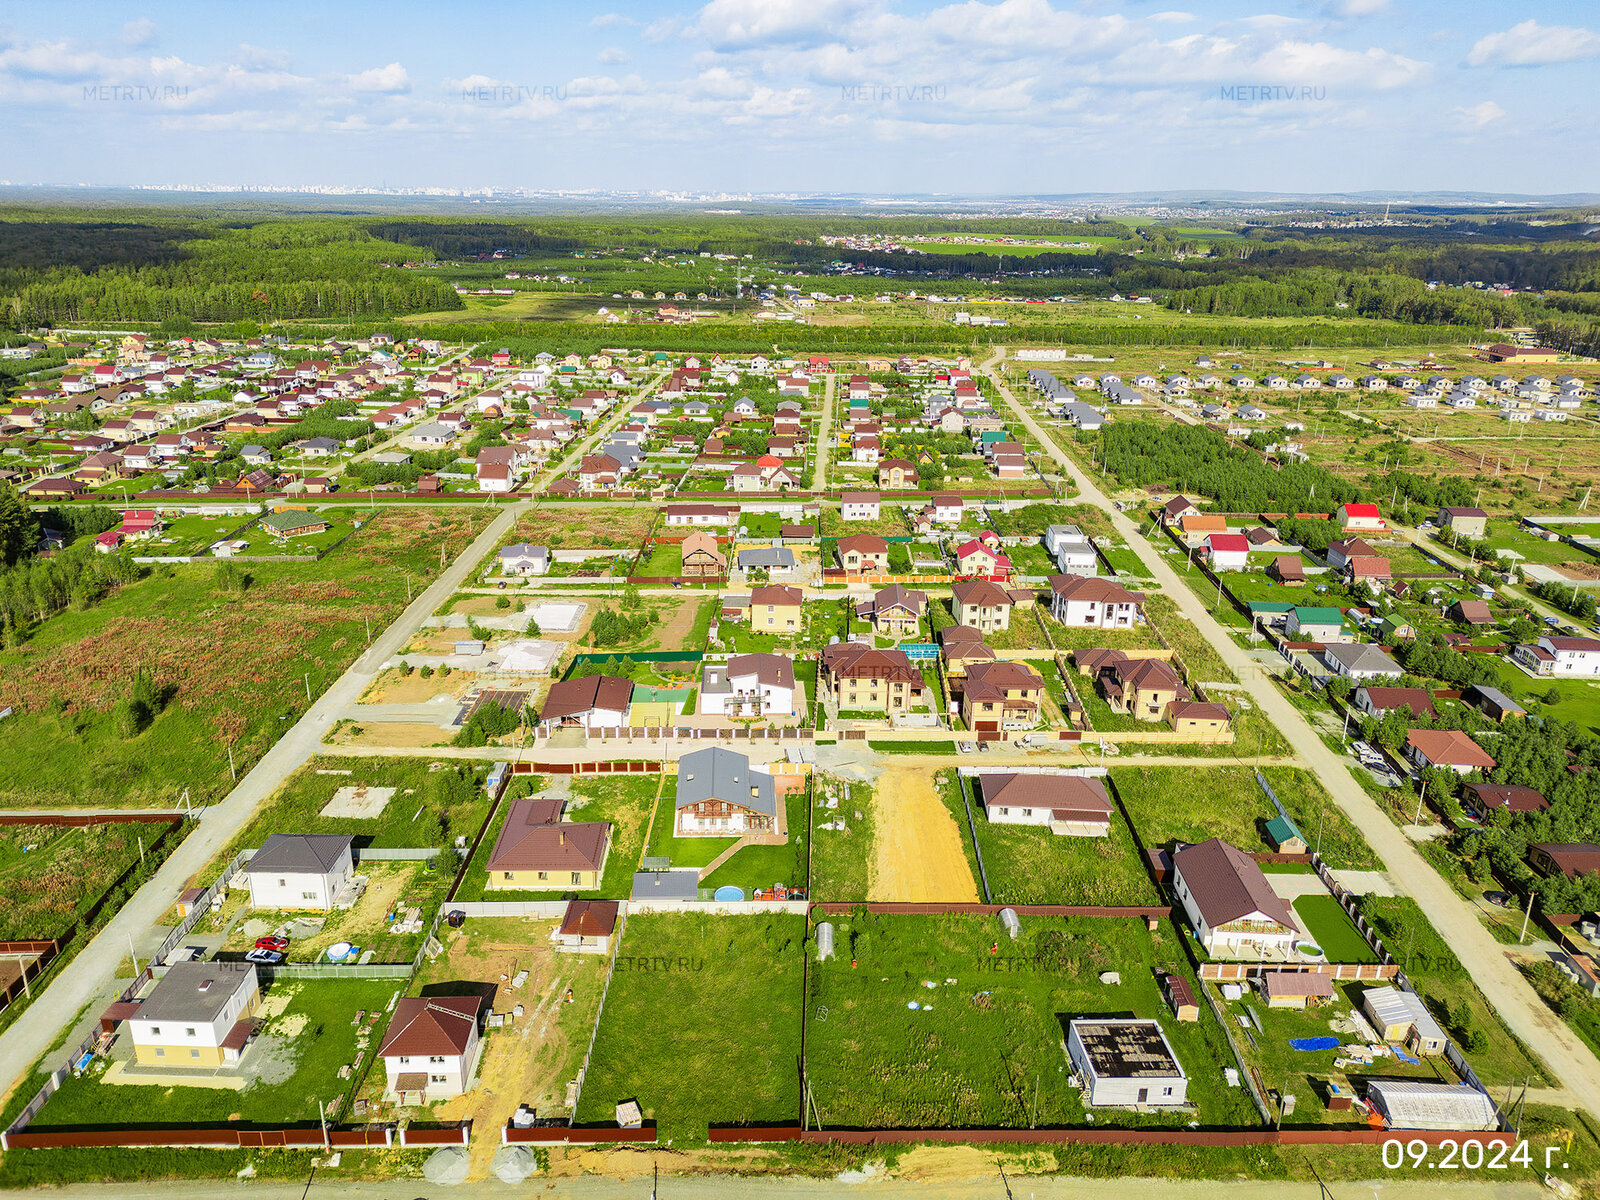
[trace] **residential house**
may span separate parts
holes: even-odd
[[[502,548],[497,555],[503,574],[519,576],[542,576],[549,572],[551,560],[548,548],[524,543],[516,543]]]
[[[1129,659],[1119,654],[1105,663],[1098,672],[1098,682],[1110,707],[1114,710],[1137,719],[1152,722],[1167,719],[1170,704],[1191,699],[1191,694],[1175,668],[1164,660],[1155,658]]]
[[[1151,1019],[1097,1018],[1073,1018],[1068,1025],[1067,1051],[1075,1074],[1085,1081],[1089,1107],[1174,1107],[1186,1104],[1187,1078],[1158,1022]]]
[[[1008,630],[1013,601],[1009,594],[997,585],[986,580],[963,580],[952,587],[952,610],[958,624],[974,628],[984,633]]]
[[[1600,845],[1585,843],[1540,843],[1529,846],[1528,863],[1536,870],[1545,875],[1560,874],[1574,881],[1584,875],[1600,873]]]
[[[665,508],[665,525],[670,526],[731,526],[737,523],[741,511],[737,507],[712,504],[671,504]]]
[[[876,492],[843,492],[841,499],[841,519],[846,522],[863,521],[875,521],[880,519],[880,498]]]
[[[1489,771],[1496,765],[1495,760],[1464,732],[1452,730],[1413,729],[1408,732],[1404,753],[1418,768],[1443,767],[1464,775],[1476,770]]]
[[[784,829],[783,808],[771,773],[753,768],[748,756],[716,745],[678,758],[675,797],[674,835],[678,837],[741,837],[751,834],[783,833]]]
[[[1354,680],[1363,680],[1377,678],[1398,678],[1405,673],[1396,662],[1378,646],[1370,644],[1344,643],[1324,646],[1321,655],[1327,666],[1336,674]]]
[[[1160,509],[1160,518],[1163,525],[1181,524],[1183,518],[1200,513],[1197,506],[1180,494],[1169,499]]]
[[[1217,702],[1190,700],[1174,700],[1167,707],[1167,718],[1174,732],[1191,736],[1199,740],[1210,740],[1219,738],[1228,732],[1231,726],[1231,717],[1225,705]]]
[[[261,993],[256,965],[247,962],[185,961],[173,963],[148,994],[126,1018],[126,1029],[134,1051],[134,1060],[142,1067],[203,1070],[210,1074],[220,1067],[236,1066],[255,1029],[251,1019],[260,1006]]]
[[[877,465],[876,479],[879,488],[893,490],[910,490],[918,487],[919,473],[913,464],[901,458],[888,458],[880,461]]]
[[[778,545],[740,550],[737,555],[737,566],[742,572],[763,571],[771,578],[791,577],[798,564],[792,549]]]
[[[773,585],[754,588],[750,597],[749,620],[752,630],[759,632],[796,634],[802,629],[801,609],[803,596],[800,588]]]
[[[1480,820],[1487,820],[1492,811],[1503,810],[1516,814],[1544,811],[1549,808],[1549,803],[1542,793],[1530,787],[1473,782],[1462,785],[1461,800],[1463,809]]]
[[[1518,645],[1513,648],[1512,659],[1536,675],[1562,677],[1589,677],[1600,676],[1600,641],[1592,638],[1561,636],[1543,636],[1533,645]]]
[[[1073,575],[1052,575],[1049,581],[1052,592],[1051,615],[1066,626],[1132,629],[1142,621],[1143,595],[1129,591],[1113,580]]]
[[[1478,599],[1461,599],[1451,605],[1446,612],[1446,616],[1457,623],[1467,625],[1495,625],[1495,619],[1487,603]]]
[[[486,888],[491,891],[585,890],[598,887],[607,861],[613,828],[609,822],[571,822],[563,819],[564,799],[539,796],[514,800],[488,859]]]
[[[889,558],[888,543],[882,538],[870,535],[859,534],[840,538],[836,544],[836,550],[841,567],[849,573],[882,573],[887,571]]]
[[[1483,509],[1472,507],[1445,507],[1440,510],[1436,521],[1439,527],[1447,529],[1459,536],[1471,538],[1481,538],[1485,535],[1488,516]]]
[[[992,823],[1044,826],[1057,836],[1102,837],[1109,835],[1113,809],[1104,786],[1099,779],[1054,773],[986,773],[976,776],[986,818]]]
[[[559,952],[596,954],[610,956],[620,913],[620,904],[614,900],[585,900],[573,899],[568,902],[561,922],[552,936],[555,950]]]
[[[1377,553],[1371,545],[1362,539],[1357,538],[1330,542],[1325,557],[1327,563],[1332,569],[1343,570],[1347,568],[1352,559],[1364,557],[1376,557]]]
[[[819,690],[830,697],[839,709],[880,711],[892,715],[927,703],[927,689],[922,675],[901,650],[880,650],[858,642],[840,642],[824,648],[819,660]]]
[[[1227,533],[1227,521],[1223,515],[1215,514],[1194,513],[1183,517],[1179,523],[1182,533],[1182,539],[1185,544],[1192,547],[1203,545],[1208,536],[1213,534],[1222,535]]]
[[[967,665],[961,693],[961,713],[968,727],[980,735],[1034,728],[1039,723],[1044,682],[1040,675],[1024,663],[1007,661],[972,662]]]
[[[929,603],[926,593],[907,589],[901,585],[895,584],[878,590],[871,598],[855,606],[855,615],[871,622],[876,632],[884,635],[897,637],[914,636],[920,632],[922,618]]]
[[[1344,504],[1335,511],[1335,518],[1344,532],[1382,532],[1387,528],[1376,504]]]
[[[1233,533],[1211,533],[1204,539],[1208,561],[1215,572],[1248,570],[1249,541],[1245,535]]]
[[[1214,958],[1261,960],[1288,958],[1302,931],[1287,903],[1278,896],[1255,861],[1231,843],[1215,838],[1198,844],[1182,846],[1172,854],[1173,889],[1203,947]]]
[[[1400,710],[1417,719],[1429,718],[1437,715],[1428,689],[1411,687],[1364,686],[1354,690],[1352,701],[1355,708],[1366,715],[1382,717],[1393,711]]]
[[[1004,579],[1009,577],[1011,566],[1009,557],[999,552],[997,545],[975,537],[957,547],[954,552],[957,563],[957,573],[963,576],[993,579]]]
[[[253,908],[331,911],[354,876],[353,839],[350,835],[274,834],[252,855],[242,870]]]
[[[680,575],[691,578],[719,579],[727,573],[727,558],[720,548],[713,533],[699,530],[686,537],[680,545],[681,557]]]
[[[551,685],[540,711],[541,727],[547,731],[560,727],[577,727],[585,729],[606,729],[626,726],[632,693],[632,683],[624,678],[599,675],[564,680]]]
[[[481,1044],[481,1025],[488,1001],[482,992],[463,995],[404,997],[397,1002],[378,1050],[386,1071],[386,1094],[403,1103],[428,1104],[465,1093],[471,1085]]]
[[[1334,1002],[1335,994],[1332,977],[1317,971],[1266,971],[1257,976],[1254,981],[1267,1008],[1272,1009],[1304,1009],[1309,1006],[1328,1004]]]
[[[804,703],[803,689],[797,685],[791,659],[767,652],[736,656],[724,663],[705,663],[702,668],[699,709],[702,714],[741,718],[788,717],[797,716]]]
[[[1305,586],[1306,578],[1302,561],[1298,555],[1282,555],[1276,556],[1267,569],[1268,576],[1286,586]]]
[[[1467,688],[1463,695],[1464,702],[1477,708],[1487,716],[1497,722],[1503,723],[1506,718],[1512,716],[1526,716],[1526,710],[1499,689],[1486,685],[1472,685]]]
[[[1290,640],[1325,644],[1349,641],[1351,637],[1345,632],[1343,613],[1336,607],[1322,607],[1295,606],[1289,612],[1285,621],[1285,633]]]

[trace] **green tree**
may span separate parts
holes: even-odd
[[[38,542],[39,532],[37,521],[16,489],[10,483],[0,483],[0,566],[12,566],[31,553]]]

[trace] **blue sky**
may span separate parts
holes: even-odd
[[[713,0],[705,4],[463,2],[93,3],[56,0],[7,6],[0,21],[0,176],[12,183],[667,190],[696,192],[1041,193],[1232,188],[1292,192],[1370,190],[1600,191],[1593,84],[1600,59],[1600,6],[1566,3],[1495,4],[1470,0],[1274,0],[1198,4],[1047,0]]]

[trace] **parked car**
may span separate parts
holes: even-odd
[[[285,959],[284,954],[270,950],[257,948],[250,951],[245,955],[245,961],[258,964],[269,965],[281,964]]]
[[[273,935],[259,937],[255,943],[255,948],[283,953],[288,950],[290,943],[287,938]]]
[[[1483,894],[1484,900],[1491,904],[1502,907],[1506,906],[1510,903],[1512,898],[1509,893],[1502,891],[1490,891]]]

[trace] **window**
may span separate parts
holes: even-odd
[[[428,1060],[431,1064],[436,1063],[443,1063],[446,1061],[445,1056],[439,1055],[431,1055]]]
[[[432,1074],[430,1077],[430,1082],[435,1083],[443,1083],[447,1082],[447,1076],[440,1074]]]
[[[302,892],[302,899],[310,901],[318,900],[318,895],[314,892]]]
[[[571,874],[571,883],[576,884],[580,884],[582,881],[582,873],[578,871],[573,871]]]
[[[161,1028],[158,1026],[152,1026],[150,1030],[150,1035],[157,1037],[161,1035]]]
[[[196,1037],[196,1028],[192,1027],[186,1027],[185,1032],[185,1037],[192,1039]]]
[[[547,881],[549,877],[547,871],[538,871],[537,876],[538,880],[543,881]]]
[[[279,878],[277,882],[277,886],[281,888],[287,886],[287,880],[283,878]]]
[[[509,871],[505,871],[501,873],[504,880],[511,880],[513,877],[513,873]]]
[[[199,1049],[190,1049],[190,1055],[191,1059],[197,1059],[200,1057],[200,1053]]]
[[[165,1057],[165,1053],[164,1049],[160,1048],[155,1048],[155,1057]]]

